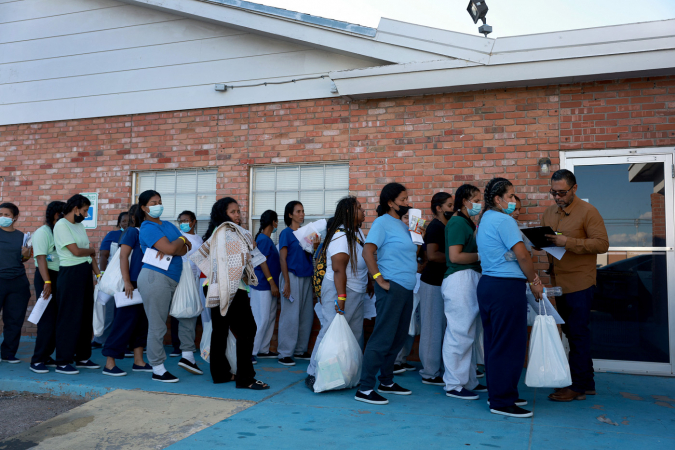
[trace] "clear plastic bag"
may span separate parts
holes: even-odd
[[[170,311],[170,315],[176,318],[190,318],[195,317],[201,314],[203,308],[199,294],[197,285],[188,261],[183,260],[183,270],[177,287],[172,300]]]
[[[114,296],[115,293],[120,292],[124,290],[124,281],[122,277],[120,263],[120,256],[121,252],[117,251],[111,258],[109,263],[103,275],[99,281],[98,284],[100,291],[110,296]]]
[[[546,314],[544,301],[539,301],[540,314],[536,316],[530,337],[529,357],[525,380],[525,384],[530,387],[546,387],[555,388],[566,387],[572,384],[570,368],[554,318]],[[544,307],[544,314],[541,314],[542,303]]]
[[[206,363],[210,363],[210,351],[212,331],[212,321],[203,322],[203,331],[200,343],[200,354],[202,358]]]
[[[231,330],[229,332],[227,340],[226,356],[231,368],[230,372],[235,375],[237,371],[236,344],[236,339]]]
[[[315,357],[317,364],[316,378],[313,389],[316,393],[320,392],[355,387],[360,381],[363,353],[344,316],[337,313],[332,321],[317,350]]]
[[[98,337],[102,335],[104,331],[105,321],[105,305],[97,301],[96,300],[99,294],[100,284],[99,282],[95,287],[93,299],[94,303],[93,319],[93,323],[92,321],[94,335]]]

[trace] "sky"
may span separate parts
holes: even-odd
[[[487,23],[493,27],[492,38],[631,23],[669,19],[675,18],[675,0],[486,0],[488,6]],[[482,23],[474,24],[467,11],[468,0],[306,0],[251,0],[257,3],[349,22],[376,28],[382,17],[469,34],[478,34],[478,26]]]

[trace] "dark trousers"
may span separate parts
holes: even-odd
[[[59,271],[48,270],[50,281],[51,281],[52,297],[47,306],[37,325],[37,334],[33,356],[31,360],[32,364],[44,363],[49,359],[54,352],[56,344],[56,325],[58,308],[56,298],[56,291],[58,284]],[[36,269],[34,280],[34,286],[37,299],[39,298],[44,288],[44,281],[39,270]]]
[[[396,358],[407,338],[411,319],[413,304],[413,292],[390,280],[390,288],[387,292],[375,282],[376,308],[377,314],[374,327],[365,349],[359,391],[367,391],[375,388],[376,374],[380,372],[379,380],[381,384],[388,386],[394,383],[393,370]]]
[[[518,385],[523,369],[526,354],[527,334],[527,314],[526,283],[524,279],[500,278],[483,275],[478,283],[477,295],[484,333],[484,356],[490,407],[495,408],[513,406],[518,398]]]
[[[231,303],[225,317],[221,315],[219,307],[211,308],[212,331],[210,353],[210,371],[214,383],[223,383],[231,380],[231,367],[226,356],[227,340],[230,329],[236,338],[237,373],[235,378],[236,386],[247,387],[255,381],[255,373],[251,358],[257,327],[252,312],[249,299],[246,291],[239,289]]]
[[[178,333],[179,327],[179,319],[175,318],[176,317],[171,317],[171,343],[175,353],[181,353],[180,346],[179,331]]]
[[[3,333],[4,339],[0,347],[0,359],[6,359],[14,358],[19,347],[22,326],[26,317],[27,306],[31,296],[30,289],[30,285],[26,274],[12,279],[0,279],[0,310],[2,310],[3,320]]]
[[[571,389],[582,394],[587,390],[595,390],[593,362],[591,355],[590,312],[595,289],[595,285],[585,290],[566,294],[560,297],[556,297],[557,310],[565,322],[561,327],[567,338],[570,346],[569,361],[572,378],[572,384]]]
[[[127,347],[133,349],[146,346],[148,330],[148,321],[143,304],[139,304],[116,308],[115,315],[110,334],[106,340],[101,355],[123,360]],[[132,282],[133,288],[137,288],[136,282]]]
[[[85,361],[91,357],[91,340],[93,333],[92,321],[93,317],[93,294],[94,290],[92,268],[91,263],[83,263],[78,265],[66,267],[60,267],[59,282],[56,298],[58,302],[58,307],[56,331],[56,360],[58,365],[70,364],[76,361]]]

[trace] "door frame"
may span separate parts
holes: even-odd
[[[667,264],[668,314],[669,346],[670,362],[664,363],[593,359],[595,372],[617,372],[637,374],[648,374],[666,376],[675,376],[675,226],[675,147],[653,147],[652,148],[626,149],[587,151],[560,151],[560,168],[574,171],[574,167],[584,165],[619,164],[663,161],[664,169],[666,220],[666,247],[610,247],[610,251],[648,251],[652,250],[665,251]]]

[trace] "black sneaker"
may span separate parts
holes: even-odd
[[[295,354],[294,357],[295,359],[306,360],[311,360],[311,354],[307,352],[306,352],[302,354]]]
[[[91,344],[91,348],[94,349],[99,349],[103,347],[103,344],[101,344],[95,341],[92,341]]]
[[[445,384],[442,378],[443,377],[437,377],[433,378],[429,378],[425,379],[425,378],[422,379],[422,383],[425,384],[439,386],[444,386]]]
[[[7,362],[11,364],[17,364],[21,362],[18,358],[14,357],[9,357],[11,358],[3,358],[2,361]]]
[[[314,389],[313,387],[315,383],[316,379],[314,376],[310,375],[308,375],[305,380],[305,384],[310,390],[314,391]]]
[[[109,369],[104,367],[102,373],[104,375],[116,377],[125,376],[128,374],[117,366],[115,366],[111,369]]]
[[[153,381],[157,381],[167,383],[175,383],[179,381],[179,379],[171,374],[167,371],[162,375],[160,376],[153,373],[152,378]]]
[[[478,371],[480,370],[476,370],[476,376],[477,378],[481,378],[485,376],[485,373],[483,372]]]
[[[278,363],[287,366],[292,366],[296,365],[295,361],[290,357],[285,357],[278,360]]]
[[[44,363],[44,365],[48,368],[56,368],[57,366],[56,361],[50,357]]]
[[[251,359],[252,364],[255,365],[256,365],[258,361],[257,360],[256,356],[252,356]]]
[[[35,373],[42,374],[49,373],[49,369],[42,363],[38,363],[36,364],[30,364],[30,365],[29,369]]]
[[[177,357],[182,356],[182,353],[180,349],[173,349],[169,354],[170,357]]]
[[[196,363],[193,363],[188,360],[184,358],[181,358],[178,364],[178,365],[186,370],[191,373],[198,375],[203,375],[203,371],[198,367]]]
[[[90,360],[85,360],[87,361],[82,361],[76,362],[76,367],[79,369],[83,368],[86,369],[99,369],[102,367],[101,366],[95,363]]]
[[[403,388],[396,383],[392,384],[394,385],[388,387],[380,384],[377,390],[380,393],[386,393],[398,395],[411,395],[412,391],[407,389]]]
[[[79,374],[79,371],[71,365],[67,364],[68,365],[61,366],[57,366],[55,370],[56,373],[64,374],[69,375],[74,375]]]
[[[147,363],[143,366],[141,366],[134,364],[132,366],[132,371],[137,372],[147,372],[151,373],[152,371],[152,367],[148,364]]]
[[[461,388],[461,390],[454,390],[446,391],[446,396],[459,399],[466,400],[478,400],[479,396],[475,393],[464,388]]]
[[[473,392],[477,392],[481,393],[488,392],[488,388],[486,386],[479,384],[473,389],[472,390]]]
[[[385,398],[380,395],[373,390],[370,394],[366,395],[360,391],[356,391],[355,400],[371,404],[378,405],[385,405],[390,402]]]
[[[524,399],[518,399],[515,401],[515,405],[518,406],[526,406],[528,403],[528,401]],[[490,401],[488,399],[487,403],[489,407],[490,404]]]
[[[490,408],[490,412],[496,414],[512,417],[521,418],[525,418],[532,417],[533,413],[518,406],[513,405],[513,406],[504,407],[500,408]]]
[[[267,359],[278,358],[279,354],[280,353],[269,351],[266,353],[258,353],[257,356],[258,359]]]
[[[407,363],[404,363],[400,366],[403,368],[407,371],[415,371],[416,369],[416,367],[411,365]]]
[[[395,363],[393,373],[396,374],[401,374],[406,372],[406,370],[402,365],[396,364]]]

